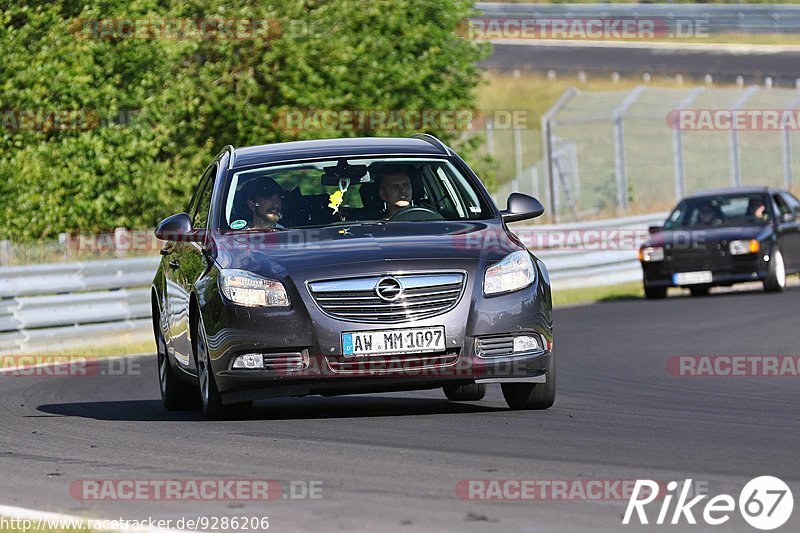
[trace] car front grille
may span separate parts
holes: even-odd
[[[666,251],[664,265],[675,271],[683,271],[702,270],[727,266],[732,262],[729,256],[728,258],[722,249],[718,246],[710,246],[706,249],[677,250],[675,249]]]
[[[310,293],[321,310],[332,317],[355,322],[392,323],[417,320],[434,316],[447,312],[456,306],[462,295],[465,283],[465,273],[432,273],[430,274],[406,274],[322,280],[307,283]]]

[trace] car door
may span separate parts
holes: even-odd
[[[780,199],[778,207],[782,217],[786,216],[787,220],[778,220],[779,228],[783,235],[783,240],[785,243],[784,259],[786,264],[787,270],[794,272],[800,270],[800,202],[795,197],[788,193],[782,191],[776,194],[776,202]]]
[[[166,279],[169,316],[169,334],[170,340],[168,349],[175,359],[183,368],[193,370],[194,366],[191,344],[189,314],[191,287],[193,281],[192,277],[203,262],[201,247],[198,243],[180,241],[174,243],[167,256]],[[189,207],[188,213],[193,221],[193,227],[197,229],[202,218],[203,230],[205,227],[217,166],[215,162],[203,174]]]

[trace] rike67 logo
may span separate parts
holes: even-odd
[[[792,514],[794,502],[792,493],[788,485],[778,478],[770,476],[760,476],[749,481],[739,494],[738,509],[745,521],[753,527],[760,530],[774,530],[787,522]],[[674,525],[681,524],[684,519],[687,524],[697,524],[695,513],[702,516],[702,520],[709,525],[720,525],[728,522],[736,509],[737,503],[733,496],[726,494],[721,494],[711,498],[702,505],[702,501],[709,497],[706,493],[689,499],[692,488],[692,479],[686,479],[681,487],[677,481],[672,481],[667,484],[667,493],[660,501],[661,506],[654,524],[662,525],[666,523]],[[627,506],[622,523],[626,525],[630,523],[635,511],[638,522],[644,525],[651,523],[644,508],[659,497],[658,482],[650,480],[637,480]],[[670,509],[676,495],[677,500],[670,516]]]

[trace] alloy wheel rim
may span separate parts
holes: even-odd
[[[777,281],[780,287],[784,287],[786,279],[785,266],[782,257],[782,253],[778,252],[775,257],[776,265],[775,263],[776,271],[776,275]]]
[[[165,346],[163,339],[159,334],[158,349],[158,365],[160,389],[163,397],[166,392],[166,382],[167,360]]]
[[[207,355],[202,335],[198,335],[198,356],[199,376],[202,400],[204,405],[208,405],[209,389],[209,380]]]

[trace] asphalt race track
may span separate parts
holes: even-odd
[[[800,286],[778,296],[755,291],[735,292],[703,298],[674,297],[664,301],[622,300],[557,310],[556,315],[559,393],[554,408],[544,412],[511,412],[495,385],[482,403],[450,404],[440,391],[330,398],[315,397],[259,402],[253,421],[207,422],[196,412],[171,414],[161,409],[153,357],[141,359],[141,375],[49,377],[0,376],[0,504],[112,518],[227,516],[269,516],[270,531],[357,529],[374,531],[483,530],[540,531],[755,531],[737,513],[723,526],[621,526],[626,501],[464,501],[455,495],[458,480],[483,479],[592,480],[701,480],[712,494],[738,494],[749,478],[771,474],[788,482],[800,504],[800,389],[797,377],[681,377],[668,374],[665,363],[671,355],[799,354]],[[220,501],[82,501],[69,496],[70,483],[79,479],[214,479],[222,477],[280,479],[286,492],[289,481],[322,481],[322,498],[260,502]],[[800,531],[800,511],[796,508],[784,531]],[[655,521],[657,507],[647,514]]]
[[[551,69],[563,73],[574,73],[584,71],[591,75],[609,75],[612,71],[625,75],[640,75],[643,71],[656,75],[672,75],[679,74],[700,77],[710,73],[716,81],[733,83],[737,76],[742,76],[746,83],[763,83],[764,77],[770,76],[777,85],[793,87],[798,76],[796,65],[800,64],[800,51],[754,51],[745,53],[720,50],[693,49],[689,47],[671,49],[645,45],[638,47],[620,47],[613,44],[595,43],[591,46],[550,45],[524,41],[520,44],[493,43],[493,55],[480,63],[482,67],[501,70],[517,69],[544,72]]]

